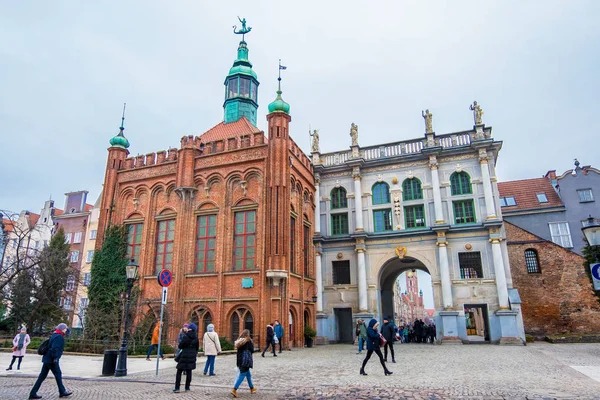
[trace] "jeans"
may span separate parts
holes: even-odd
[[[145,358],[150,358],[151,353],[155,350],[154,349],[158,347],[158,345],[156,344],[152,344],[148,349],[147,353],[147,357]],[[162,348],[159,355],[162,359],[164,357],[162,353]]]
[[[58,362],[54,363],[43,363],[42,369],[30,393],[30,397],[37,394],[37,392],[40,388],[41,385],[46,378],[49,371],[52,371],[56,381],[58,388],[60,394],[66,393],[67,391],[62,382],[62,373]]]
[[[251,371],[249,370],[245,372],[240,372],[240,373],[234,385],[234,389],[237,390],[246,377],[248,384],[251,390],[254,386],[252,380]]]
[[[22,363],[23,356],[12,356],[12,360],[10,364],[9,369],[12,369],[12,367],[16,359],[18,359],[18,364],[17,369],[20,369],[21,361]]]
[[[363,338],[362,337],[358,337],[358,352],[361,353],[364,348],[364,342],[365,342]]]
[[[279,349],[279,353],[283,352],[282,351],[282,344],[283,340],[282,338],[278,338]]]
[[[190,369],[185,370],[179,369],[177,369],[175,387],[176,390],[180,390],[181,376],[184,371],[186,374],[185,390],[190,390],[190,386],[192,378],[192,370]]]
[[[214,367],[216,356],[214,355],[208,355],[207,358],[204,369],[204,373],[206,374],[210,369],[210,375],[214,375]]]

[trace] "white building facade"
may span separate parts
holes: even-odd
[[[324,154],[319,153],[318,140],[314,142],[312,155],[316,182],[315,242],[318,296],[317,307],[317,328],[319,341],[352,342],[355,319],[381,318],[394,313],[394,287],[397,277],[404,271],[421,269],[430,274],[432,279],[438,340],[445,342],[487,341],[491,343],[525,343],[518,293],[513,289],[498,198],[495,167],[502,143],[491,138],[491,129],[481,122],[481,108],[474,102],[475,125],[472,130],[442,135],[433,133],[430,113],[425,114],[426,132],[423,138],[362,148],[358,144],[358,129],[353,123],[351,131],[352,143],[350,150]],[[485,324],[484,329],[470,329],[476,321],[479,328],[482,320]]]

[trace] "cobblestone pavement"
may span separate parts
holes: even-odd
[[[354,347],[347,345],[333,345],[285,352],[278,357],[269,356],[262,358],[256,353],[252,379],[260,392],[251,395],[245,382],[239,390],[240,398],[273,400],[328,399],[542,399],[600,399],[600,383],[575,370],[575,366],[581,370],[600,367],[600,344],[574,344],[554,345],[543,343],[523,347],[511,347],[487,345],[451,345],[441,346],[412,344],[395,346],[397,364],[388,364],[394,375],[385,377],[377,359],[372,358],[366,369],[368,376],[359,376],[359,370],[364,355],[357,355]],[[200,398],[223,399],[231,398],[230,391],[233,384],[235,358],[231,356],[219,356],[216,361],[216,376],[211,377],[202,375],[204,358],[199,358],[199,369],[194,372],[191,392],[172,395],[175,368],[162,370],[157,378],[153,372],[132,373],[126,378],[98,378],[66,381],[67,387],[75,391],[73,398],[96,399]],[[31,373],[18,376],[0,376],[0,400],[24,399],[36,378]],[[46,399],[57,399],[56,386],[50,376],[39,392]]]

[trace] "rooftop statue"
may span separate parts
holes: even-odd
[[[477,101],[473,101],[475,102],[468,108],[473,112],[475,125],[479,125],[483,124],[482,119],[483,111]]]
[[[311,134],[309,129],[309,135],[313,137],[311,151],[314,152],[319,152],[319,137],[318,130],[315,129]]]
[[[351,126],[350,135],[352,139],[352,146],[358,146],[358,127],[356,124],[352,123],[351,122]]]
[[[242,40],[244,40],[244,36],[245,34],[250,32],[252,28],[250,27],[246,27],[246,19],[244,18],[240,18],[238,15],[238,20],[240,21],[242,25],[240,30],[236,31],[237,27],[236,25],[233,26],[234,34],[239,34],[243,35],[242,38]]]
[[[433,133],[432,122],[432,118],[433,114],[427,109],[428,110],[422,111],[422,117],[424,118],[425,122],[426,129],[426,133]]]

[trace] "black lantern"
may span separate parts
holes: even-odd
[[[129,322],[129,312],[131,291],[134,283],[137,278],[138,270],[138,266],[133,258],[132,257],[126,267],[127,295],[125,314],[124,329],[123,336],[118,358],[117,367],[115,371],[115,376],[127,376],[127,348],[128,344],[127,337],[127,333]]]

